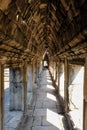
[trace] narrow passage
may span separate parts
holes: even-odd
[[[48,70],[44,70],[42,74],[41,75],[40,80],[40,84],[41,86],[37,89],[35,93],[36,93],[35,99],[33,104],[28,110],[28,117],[23,121],[21,125],[20,130],[69,130],[66,118],[65,119],[64,115],[58,114],[58,110],[60,105],[56,97],[56,94],[55,89],[52,84],[51,78],[49,74]]]

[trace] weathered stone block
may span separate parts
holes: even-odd
[[[21,68],[10,68],[10,110],[23,110],[23,99],[24,101],[23,96],[23,74]]]

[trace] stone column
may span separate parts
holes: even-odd
[[[84,99],[83,103],[84,103],[83,116],[83,130],[87,130],[87,58],[86,56],[85,62],[84,75]]]
[[[27,70],[27,102],[28,106],[32,104],[31,103],[33,98],[33,80],[32,69],[32,65],[30,65],[32,64],[28,65]]]
[[[37,80],[39,77],[39,65],[37,63]]]
[[[64,95],[65,107],[65,111],[68,112],[69,108],[68,109],[69,99],[69,93],[68,89],[69,83],[69,70],[68,63],[67,59],[65,59],[64,70]]]
[[[60,73],[60,76],[59,81],[60,79],[59,84],[60,85],[59,90],[60,94],[64,100],[64,64],[62,63],[60,63],[60,71],[59,69]]]
[[[34,67],[34,87],[37,88],[37,77],[38,79],[37,74],[37,64],[35,62]]]
[[[37,77],[38,79],[37,72],[37,64],[35,64],[35,73],[34,71],[35,75],[35,85],[37,82]]]
[[[55,62],[53,62],[53,80],[55,80]]]
[[[35,77],[34,73],[35,69],[34,71],[34,62],[32,62],[32,81],[34,85],[34,75]]]
[[[23,84],[24,92],[23,97],[24,95],[23,101],[24,99],[24,115],[26,115],[27,111],[27,65],[25,61],[24,60],[23,71]]]
[[[27,72],[27,91],[30,93],[34,92],[33,91],[33,85],[32,78],[33,80],[32,71],[32,66],[30,65],[28,65]]]
[[[37,87],[40,87],[40,80],[39,77],[40,79],[39,72],[39,65],[40,64],[36,63],[36,79]]]
[[[44,67],[44,60],[42,60],[42,71]]]
[[[0,63],[0,130],[3,130],[4,124],[4,70],[2,65]]]
[[[42,70],[42,62],[40,62],[39,67],[39,76],[41,76]]]
[[[11,67],[10,70],[10,110],[23,110],[24,108],[24,101],[23,96],[24,92],[23,85],[24,85],[23,80],[23,73],[22,68],[17,67],[13,68],[15,67]]]
[[[51,62],[50,67],[51,65],[50,70],[52,77],[54,77],[54,62]]]
[[[60,87],[60,62],[58,62],[58,93],[59,95]]]
[[[57,80],[58,72],[57,63],[56,61],[55,72],[55,83]]]
[[[36,67],[34,61],[32,64],[32,79],[33,89],[37,88],[36,79],[37,78],[36,75]]]

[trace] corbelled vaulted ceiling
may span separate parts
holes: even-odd
[[[87,52],[87,1],[85,0],[0,0],[0,59],[5,60],[5,59],[8,61],[13,59],[13,61],[17,60],[17,61],[21,62],[22,59],[30,60],[35,59],[41,59],[45,51],[48,51],[51,58],[55,58],[56,59],[58,58],[63,59],[66,57],[70,58],[68,59],[79,58],[84,58],[84,54],[85,56]]]

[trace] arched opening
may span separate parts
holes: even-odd
[[[49,55],[47,51],[46,51],[43,57],[43,68],[47,68],[48,70],[49,66]]]

